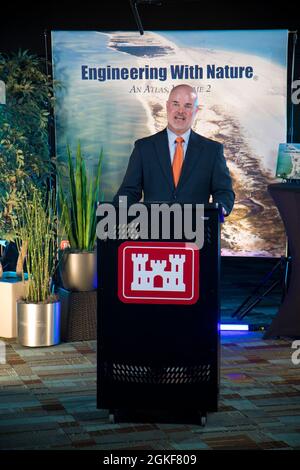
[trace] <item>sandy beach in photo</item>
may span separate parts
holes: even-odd
[[[236,202],[234,211],[222,229],[222,244],[223,254],[238,255],[245,253],[251,253],[260,256],[275,256],[281,253],[285,242],[284,230],[278,213],[267,192],[267,185],[274,182],[277,154],[277,143],[285,140],[285,83],[283,79],[284,68],[254,55],[233,52],[190,48],[180,48],[155,33],[147,33],[141,38],[132,33],[121,33],[110,34],[109,47],[119,50],[119,40],[121,45],[120,50],[122,54],[134,56],[138,66],[142,67],[148,64],[157,67],[170,67],[171,64],[186,65],[200,64],[205,70],[206,64],[252,65],[255,71],[255,80],[202,80],[196,83],[192,80],[177,80],[175,84],[186,83],[203,88],[203,92],[199,94],[201,110],[196,117],[193,129],[206,137],[214,139],[223,144],[227,162],[233,178],[236,195]],[[145,110],[149,134],[162,130],[167,122],[165,105],[169,91],[175,83],[169,79],[161,83],[149,80],[141,80],[133,85],[143,90],[134,94]],[[155,55],[151,56],[151,46],[155,51]]]

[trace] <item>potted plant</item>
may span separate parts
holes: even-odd
[[[15,234],[20,253],[25,257],[21,259],[22,273],[24,277],[24,262],[26,257],[26,265],[28,276],[28,283],[25,295],[17,303],[17,317],[18,339],[21,344],[27,346],[50,346],[60,342],[60,302],[52,292],[51,283],[56,265],[57,243],[57,219],[55,190],[51,189],[44,193],[38,188],[31,185],[31,197],[25,195],[22,203],[16,214],[14,222]],[[21,245],[26,247],[22,249]]]
[[[60,262],[60,270],[63,287],[66,289],[76,291],[90,291],[95,289],[97,285],[96,232],[96,210],[99,199],[100,191],[100,180],[103,151],[101,150],[98,160],[96,170],[94,174],[88,174],[82,152],[80,141],[77,146],[75,165],[73,165],[71,150],[67,145],[67,174],[64,176],[60,171],[58,177],[59,187],[58,191],[60,210],[60,225],[68,240],[69,247],[63,250]]]
[[[6,245],[2,267],[4,272],[0,281],[0,297],[3,301],[1,306],[0,335],[8,338],[17,336],[16,305],[16,300],[25,294],[26,282],[26,274],[22,273],[24,254],[27,250],[26,243],[18,243],[20,250],[18,264],[16,242],[14,231],[16,227],[16,214],[21,214],[22,200],[26,192],[23,188],[30,188],[31,184],[40,187],[42,191],[46,190],[47,182],[53,170],[50,154],[49,139],[49,125],[53,124],[52,112],[54,103],[53,82],[45,67],[45,61],[26,50],[20,50],[15,53],[6,54],[0,53],[0,84],[4,84],[6,92],[6,98],[0,105],[0,238],[10,244]]]

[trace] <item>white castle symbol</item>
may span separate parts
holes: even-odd
[[[165,271],[167,260],[150,260],[151,270],[146,270],[145,265],[149,258],[147,254],[132,254],[131,258],[133,262],[133,281],[130,286],[132,290],[171,291],[176,291],[183,292],[187,289],[183,281],[183,266],[185,262],[185,255],[169,255],[169,261],[171,264],[171,271]],[[162,287],[158,287],[154,286],[154,280],[157,275],[162,279]]]

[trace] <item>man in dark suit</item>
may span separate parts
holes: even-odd
[[[116,204],[119,200],[119,196],[127,196],[128,205],[138,202],[143,197],[144,202],[195,203],[207,203],[211,194],[214,202],[222,203],[224,215],[228,215],[232,210],[235,195],[232,189],[232,182],[223,153],[223,145],[198,134],[191,130],[194,119],[199,108],[195,89],[188,85],[178,85],[171,90],[167,104],[168,127],[154,135],[136,141],[123,182],[114,198]]]

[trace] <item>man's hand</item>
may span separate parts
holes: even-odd
[[[228,214],[224,207],[222,207],[222,212],[223,216],[227,216]]]

